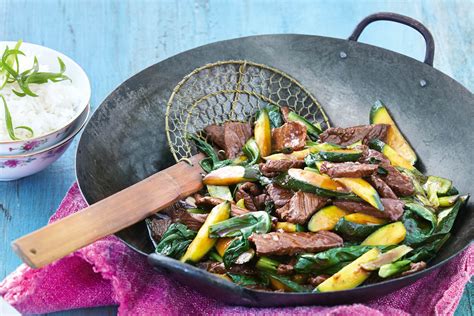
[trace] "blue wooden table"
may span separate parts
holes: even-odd
[[[357,23],[368,14],[379,11],[390,11],[408,15],[421,21],[431,30],[436,42],[435,66],[473,91],[474,87],[474,45],[472,37],[474,33],[474,4],[473,0],[379,1],[294,1],[245,1],[241,0],[229,1],[151,1],[133,0],[127,1],[69,0],[0,0],[0,39],[13,41],[18,39],[47,46],[60,51],[76,60],[89,75],[92,86],[92,105],[94,109],[120,83],[145,67],[182,51],[211,42],[248,35],[275,33],[301,33],[346,38]],[[0,183],[0,279],[12,271],[21,262],[10,249],[10,241],[45,224],[74,180],[74,161],[76,140],[75,145],[56,163],[41,173],[25,179],[8,183]],[[424,56],[424,42],[419,34],[406,27],[387,22],[379,22],[368,27],[362,36],[361,41],[381,46],[420,59]],[[471,314],[474,300],[474,286],[468,285],[458,310],[459,315]],[[115,314],[116,308],[109,307],[61,313],[71,315],[98,315]]]

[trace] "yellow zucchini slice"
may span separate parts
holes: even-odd
[[[380,228],[367,237],[360,245],[377,246],[385,246],[396,245],[400,243],[405,239],[406,235],[406,229],[402,222],[398,221],[398,222],[391,223]]]
[[[222,257],[224,256],[225,251],[228,247],[234,238],[230,237],[225,237],[223,238],[219,238],[215,245],[216,250],[218,254]]]
[[[209,238],[209,227],[212,225],[228,219],[230,215],[230,202],[226,201],[214,207],[209,214],[206,220],[199,230],[196,236],[187,249],[180,261],[185,262],[189,261],[194,262],[198,261],[208,253],[214,246],[217,240]]]
[[[349,213],[341,209],[336,206],[332,205],[333,206],[328,206],[323,208],[313,215],[310,220],[308,224],[308,231],[315,232],[324,230],[328,231],[333,229],[339,220],[341,218],[347,215]]]
[[[275,230],[282,230],[285,232],[301,232],[305,231],[304,226],[297,224],[286,222],[277,222],[275,226]]]
[[[228,186],[207,185],[207,189],[211,197],[214,197],[233,202],[233,199],[232,194]]]
[[[374,225],[385,224],[387,221],[383,219],[362,213],[353,213],[348,215],[347,216],[346,214],[345,219],[351,222],[366,225]]]
[[[335,178],[336,181],[342,184],[352,192],[376,208],[382,211],[384,210],[384,208],[378,193],[368,182],[361,178]]]
[[[326,280],[317,287],[318,292],[325,292],[346,290],[354,288],[361,284],[370,276],[370,272],[363,269],[361,265],[366,263],[375,259],[379,256],[380,252],[377,248],[373,248],[365,253],[361,256],[346,266]]]
[[[293,152],[288,154],[280,153],[275,154],[264,157],[262,158],[265,160],[304,160],[306,156],[310,154],[310,149],[303,149],[305,150],[295,151]]]
[[[260,110],[260,113],[255,123],[254,133],[254,137],[260,151],[260,155],[263,157],[267,156],[271,154],[271,125],[268,113],[268,111],[264,108]]]
[[[257,179],[255,175],[248,171],[245,167],[241,166],[226,166],[212,171],[204,177],[203,182],[206,185],[225,186],[237,184],[242,182],[253,181]]]
[[[386,139],[386,143],[396,151],[412,165],[417,161],[417,157],[415,152],[399,130],[396,124],[390,115],[386,107],[382,102],[378,100],[374,104],[371,109],[370,114],[370,124],[388,124],[391,126],[389,127]]]
[[[401,167],[405,168],[409,170],[414,170],[415,168],[412,164],[387,144],[377,139],[370,141],[369,145],[370,147],[371,148],[376,150],[384,154],[390,161],[393,166],[397,167]]]

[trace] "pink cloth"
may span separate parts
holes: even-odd
[[[171,279],[153,270],[147,263],[145,257],[134,252],[114,237],[107,237],[79,251],[42,269],[32,270],[23,264],[0,284],[0,295],[23,314],[37,314],[69,309],[117,304],[120,315],[158,315],[243,314],[279,314],[345,315],[356,314],[372,315],[439,314],[444,315],[453,314],[458,304],[465,286],[473,274],[474,266],[474,246],[472,245],[459,256],[446,265],[411,285],[384,297],[372,300],[363,304],[345,305],[329,307],[318,306],[258,309],[242,307],[228,306],[206,297],[186,286],[177,283]],[[87,206],[75,184],[70,190],[51,220],[54,221]]]

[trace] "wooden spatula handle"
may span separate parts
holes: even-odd
[[[191,157],[192,165],[182,162],[155,174],[146,179],[78,212],[64,218],[16,240],[11,244],[14,250],[29,267],[39,268],[67,255],[78,249],[90,244],[97,240],[136,223],[183,198],[201,189],[202,187],[201,169],[198,162],[203,158],[202,154]]]

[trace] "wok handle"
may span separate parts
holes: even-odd
[[[14,250],[24,262],[33,268],[40,268],[71,253],[76,250],[90,244],[99,239],[119,231],[138,222],[201,189],[203,185],[201,174],[202,170],[198,162],[204,158],[201,153],[190,158],[191,165],[185,162],[180,162],[145,179],[80,211],[70,215],[16,240],[11,244]]]
[[[414,29],[420,33],[424,37],[426,45],[426,49],[424,63],[430,66],[433,66],[435,47],[434,40],[432,35],[428,29],[420,22],[412,18],[402,15],[394,13],[388,12],[380,12],[368,16],[361,21],[356,27],[348,39],[352,41],[357,41],[364,29],[371,23],[377,21],[391,21],[400,23],[408,26]]]

